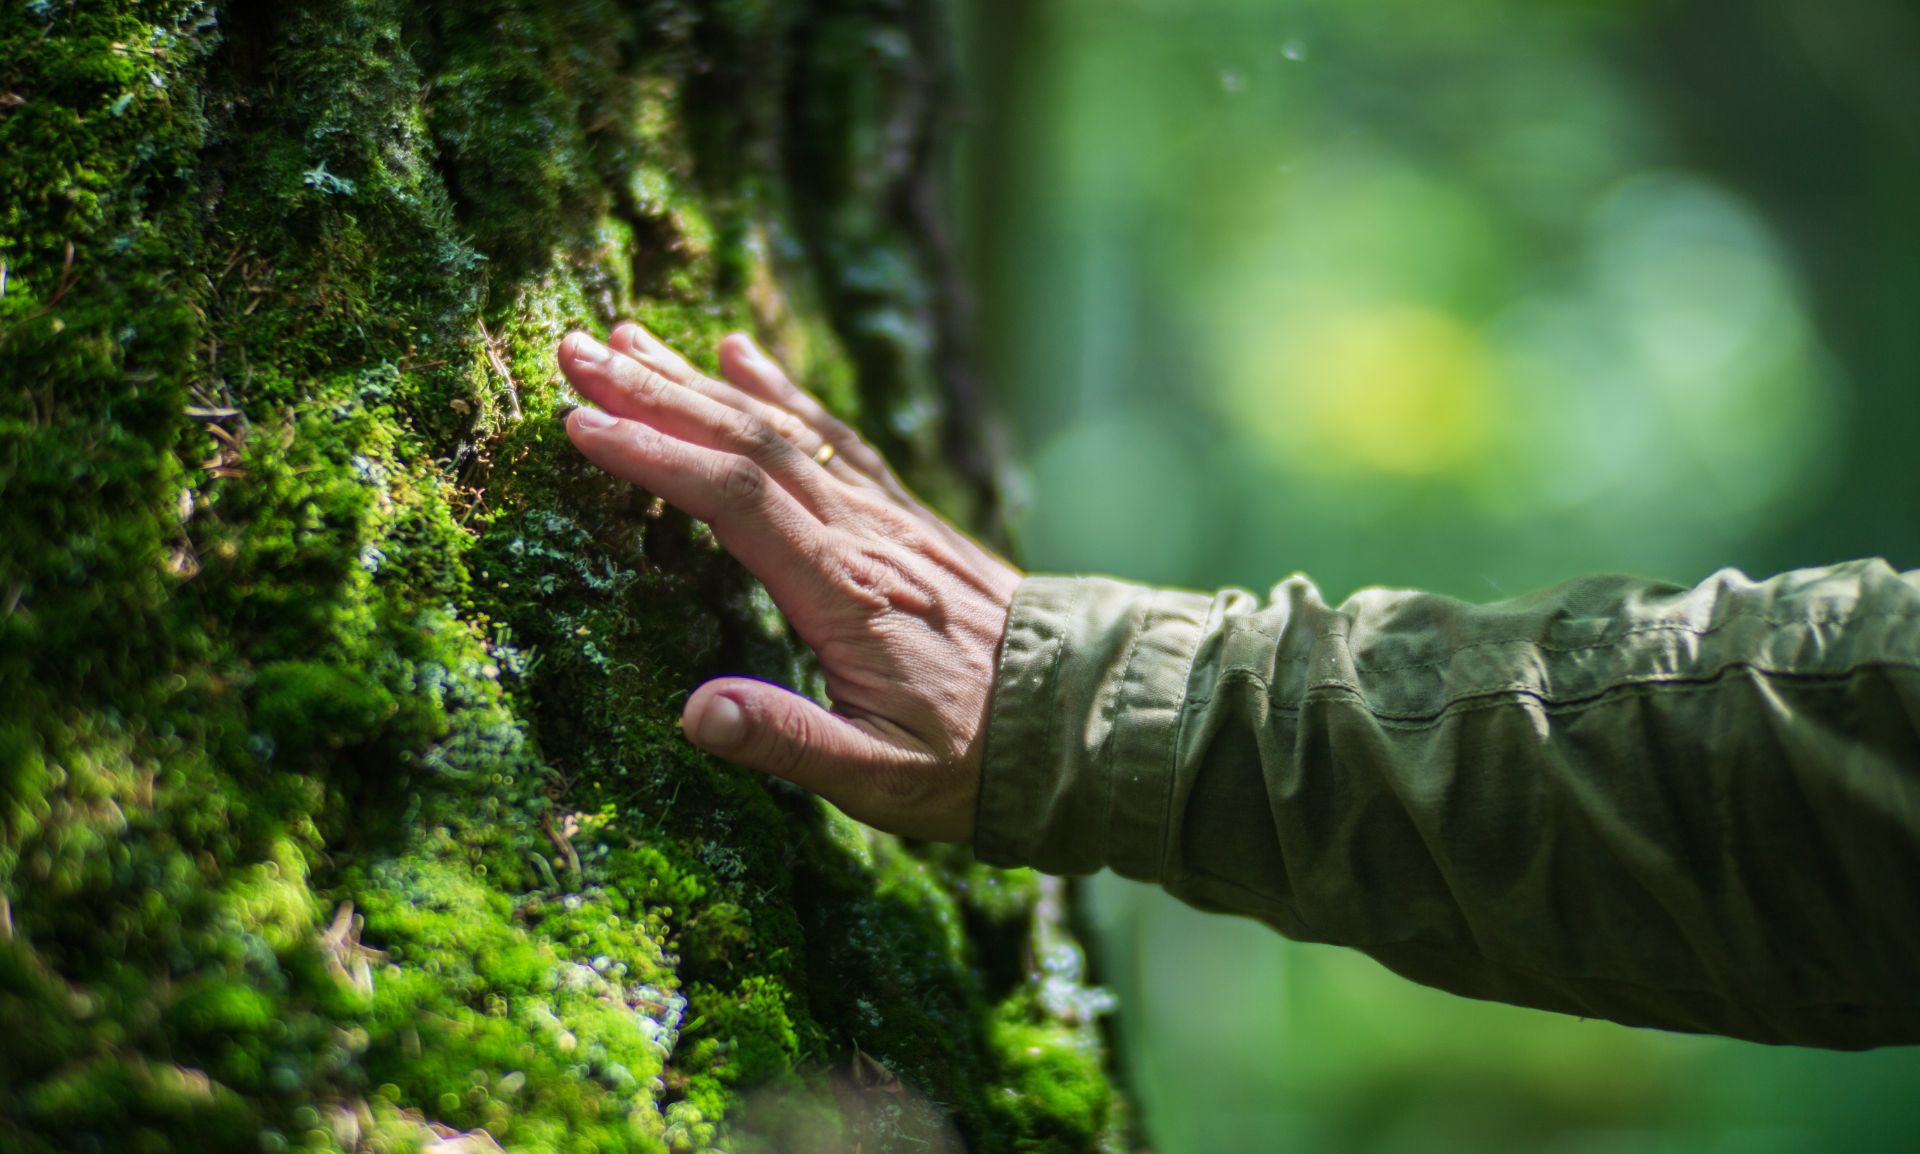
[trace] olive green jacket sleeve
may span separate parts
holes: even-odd
[[[1920,577],[1872,560],[1786,574],[1760,583],[1728,570],[1691,589],[1627,578],[1581,579],[1532,596],[1481,607],[1430,594],[1371,590],[1331,608],[1302,577],[1279,584],[1265,603],[1241,590],[1204,595],[1088,578],[1028,577],[1015,596],[992,701],[975,847],[984,861],[1073,874],[1109,867],[1204,907],[1256,916],[1292,938],[1355,946],[1408,978],[1458,993],[1639,1025],[1844,1049],[1920,1041]]]

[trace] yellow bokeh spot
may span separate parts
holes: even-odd
[[[1329,471],[1415,476],[1469,472],[1490,445],[1496,411],[1494,369],[1477,333],[1441,314],[1415,307],[1327,312],[1289,326],[1288,348],[1268,348],[1239,374],[1241,387],[1233,390],[1236,413],[1298,465]]]

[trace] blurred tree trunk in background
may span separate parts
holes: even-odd
[[[551,349],[563,332],[637,314],[674,345],[702,356],[732,327],[752,329],[800,378],[864,427],[931,499],[991,533],[998,508],[939,227],[949,42],[938,0],[489,0],[483,3],[16,0],[0,12],[0,1056],[0,1148],[25,1151],[522,1150],[1118,1150],[1120,1119],[1057,892],[1034,876],[985,870],[960,849],[902,846],[796,793],[693,753],[676,731],[680,701],[702,677],[737,670],[811,686],[816,677],[763,594],[697,524],[586,468],[566,443]]]
[[[1920,502],[1920,471],[1913,468],[1913,443],[1920,429],[1920,351],[1912,323],[1920,278],[1920,121],[1914,114],[1920,88],[1920,8],[1907,0],[1856,0],[1834,5],[1700,0],[1663,8],[1636,58],[1699,167],[1749,193],[1778,222],[1811,289],[1811,307],[1855,403],[1846,417],[1846,464],[1797,523],[1774,535],[1778,545],[1737,561],[1764,573],[1846,557],[1885,555],[1903,569],[1920,563],[1911,543]]]

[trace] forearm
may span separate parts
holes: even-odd
[[[1266,605],[1239,591],[1211,597],[1090,581],[1030,578],[1015,600],[990,722],[976,845],[985,859],[1078,873],[1109,865],[1201,905],[1256,915],[1293,937],[1357,946],[1410,977],[1462,993],[1634,1023],[1844,1047],[1920,1038],[1920,737],[1920,584],[1876,562],[1751,581],[1725,573],[1691,590],[1620,578],[1581,581],[1485,608],[1431,595],[1368,591],[1333,609],[1302,579],[1280,585]]]

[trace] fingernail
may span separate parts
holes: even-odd
[[[635,345],[644,348],[661,348],[665,346],[644,325],[637,321],[629,320],[624,322],[621,327],[633,330],[636,335]]]
[[[698,721],[696,737],[700,745],[710,749],[729,749],[739,744],[745,736],[746,724],[743,712],[737,702],[725,696],[716,696],[708,701]]]
[[[582,407],[572,411],[573,421],[577,427],[593,430],[601,430],[611,428],[618,424],[618,419],[601,410],[588,407]]]
[[[605,361],[612,353],[607,347],[589,335],[578,331],[569,335],[566,340],[568,355],[577,362],[592,365]]]

